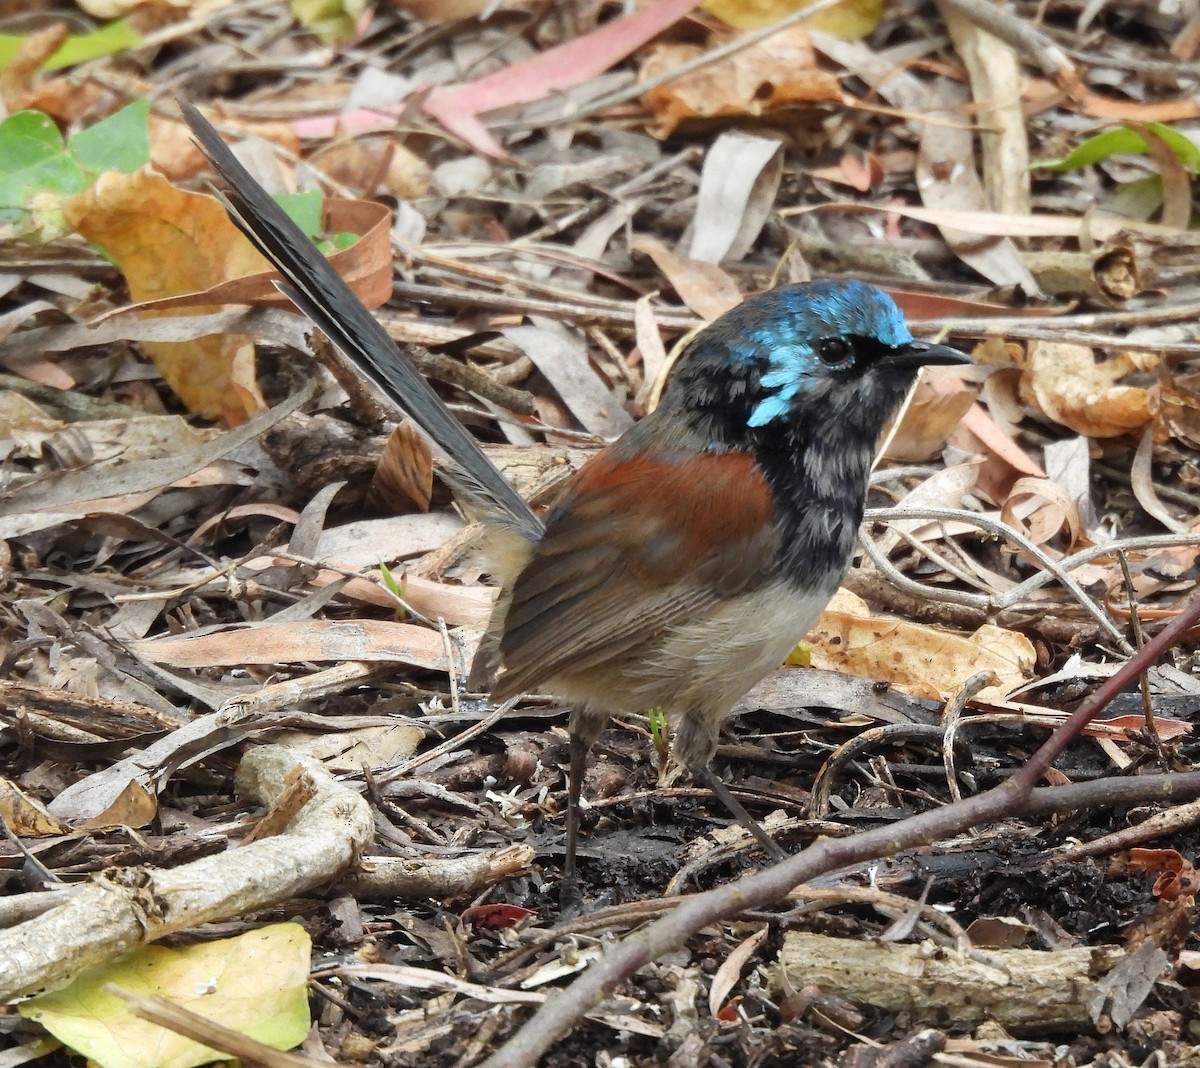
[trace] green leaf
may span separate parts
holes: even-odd
[[[63,141],[57,126],[47,115],[36,111],[22,111],[13,114],[0,123],[0,175],[7,175],[35,165],[63,152]]]
[[[83,169],[94,177],[106,171],[129,173],[150,162],[148,119],[150,104],[147,98],[133,102],[119,111],[72,136],[67,143],[67,152]]]
[[[83,971],[67,988],[33,998],[19,1006],[20,1015],[38,1022],[59,1040],[101,1068],[187,1068],[227,1059],[227,1055],[137,1018],[125,1002],[105,988],[109,983],[136,993],[161,995],[199,1014],[278,1049],[289,1049],[301,1043],[310,1028],[306,984],[311,957],[311,941],[302,926],[283,922],[236,937],[174,950],[156,944],[144,947],[115,962]]]
[[[1142,135],[1129,128],[1121,127],[1102,132],[1087,139],[1062,158],[1034,163],[1032,169],[1066,171],[1093,165],[1118,154],[1148,155],[1148,146]],[[1187,136],[1164,124],[1151,122],[1146,126],[1165,143],[1183,166],[1192,173],[1200,175],[1200,150]]]
[[[275,195],[274,199],[309,238],[313,239],[321,233],[323,218],[323,197],[319,189],[310,191]]]
[[[116,54],[141,45],[145,38],[125,18],[108,23],[89,33],[70,36],[63,44],[42,66],[42,71],[51,71],[65,68],[99,57]],[[23,35],[0,34],[0,71],[11,64],[18,54],[26,39]]]
[[[25,111],[13,114],[0,123],[0,217],[7,222],[16,222],[32,197],[40,193],[68,196],[87,188],[89,180],[76,163],[66,155],[59,129],[49,117],[39,112]]]

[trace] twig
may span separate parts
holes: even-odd
[[[902,509],[873,509],[868,514],[868,518],[878,521],[921,519],[964,522],[1006,539],[1019,546],[1043,568],[1042,584],[1052,576],[1061,583],[1121,651],[1129,655],[1134,651],[1119,629],[1102,609],[1070,575],[1060,562],[1056,561],[1030,539],[1012,526],[991,517],[961,509],[929,508],[906,508]],[[1020,586],[1008,591],[986,595],[946,590],[939,591],[940,597],[993,612],[1012,605],[1020,599],[1015,592]],[[868,540],[864,546],[873,563],[899,585],[914,592],[922,587],[896,570]]]
[[[946,4],[976,25],[1008,44],[1034,62],[1046,74],[1056,79],[1064,89],[1074,96],[1084,91],[1084,86],[1066,52],[1043,33],[1005,8],[985,0],[943,0]]]

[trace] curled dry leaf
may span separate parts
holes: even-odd
[[[429,441],[410,420],[406,419],[395,427],[390,435],[373,476],[368,492],[368,505],[378,512],[392,513],[408,510],[413,505],[423,512],[428,512],[433,489],[433,458]]]
[[[70,35],[70,26],[64,21],[56,21],[42,29],[26,36],[16,54],[0,73],[0,96],[9,111],[17,111],[29,106],[29,98],[42,66],[62,45]]]
[[[1128,354],[1122,353],[1105,362],[1098,362],[1092,349],[1085,346],[1035,340],[1030,344],[1020,388],[1023,402],[1037,407],[1052,420],[1088,437],[1115,437],[1140,428],[1156,416],[1159,405],[1158,390],[1117,384],[1121,379],[1140,368]]]
[[[73,75],[46,77],[43,67],[59,48],[70,43],[70,27],[67,22],[60,21],[22,37],[17,54],[0,71],[0,101],[8,115],[26,109],[41,112],[65,127],[85,117],[92,119],[114,112],[129,101],[119,89],[102,84],[98,79],[82,79]],[[14,10],[19,13],[21,9],[19,4]]]
[[[808,637],[813,667],[852,673],[885,682],[911,695],[937,700],[949,699],[974,673],[991,669],[999,680],[979,693],[979,700],[999,700],[1030,678],[1037,657],[1033,645],[1024,635],[987,624],[968,636],[904,621],[873,617],[865,601],[843,589],[838,591]]]
[[[1166,373],[1160,377],[1160,417],[1171,435],[1194,448],[1200,448],[1200,375],[1177,375]]]
[[[1058,556],[1048,545],[1065,527],[1069,537],[1067,551],[1086,547],[1092,544],[1086,536],[1078,505],[1054,482],[1047,478],[1024,477],[1017,481],[1002,506],[1001,517],[1004,522],[1023,531],[1035,544]]]
[[[642,101],[658,120],[653,133],[664,138],[688,120],[747,115],[758,118],[784,109],[826,102],[842,102],[843,96],[837,77],[818,68],[807,32],[795,25],[723,59],[646,91]],[[652,47],[638,74],[642,82],[654,79],[701,55],[706,50],[701,46],[682,43],[667,43]]]
[[[68,833],[70,828],[51,813],[38,801],[9,779],[0,777],[0,817],[12,833],[23,838],[56,836]]]
[[[1050,296],[1085,296],[1112,304],[1119,304],[1141,293],[1144,287],[1135,252],[1127,246],[1117,245],[1098,253],[1064,250],[1039,250],[1022,252],[1025,263],[1045,293]]]

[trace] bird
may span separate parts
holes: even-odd
[[[197,109],[181,101],[184,117],[226,188],[222,195],[232,220],[281,274],[280,289],[381,392],[417,423],[448,460],[450,485],[479,509],[492,532],[490,572],[501,588],[468,681],[498,702],[527,693],[547,693],[570,707],[566,842],[561,878],[564,900],[575,892],[582,784],[588,755],[612,715],[661,709],[672,726],[672,754],[756,839],[766,854],[778,860],[784,852],[711,769],[721,724],[739,698],[779,665],[805,636],[839,585],[853,558],[878,440],[925,365],[968,364],[970,359],[952,347],[915,339],[895,303],[883,290],[858,280],[818,280],[754,294],[699,332],[679,355],[658,407],[583,464],[542,517],[525,502],[336,272],[244,169]]]

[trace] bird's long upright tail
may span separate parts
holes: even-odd
[[[458,470],[452,481],[505,515],[518,530],[533,535],[540,530],[540,520],[439,397],[413,363],[308,238],[246,170],[197,108],[182,99],[179,105],[184,118],[212,166],[228,187],[221,198],[232,221],[283,277],[277,287],[308,317],[373,385],[422,429]]]

